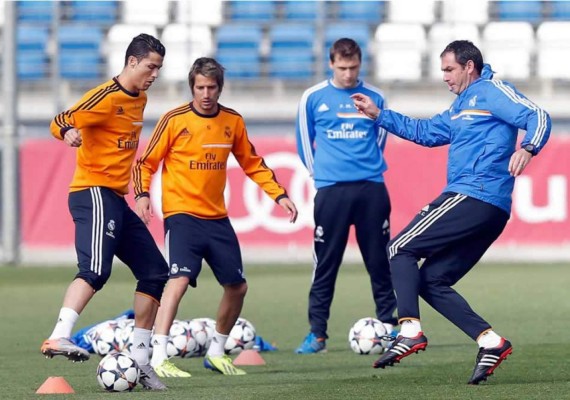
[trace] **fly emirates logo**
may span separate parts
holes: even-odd
[[[359,131],[354,128],[354,124],[350,123],[341,123],[341,130],[335,130],[331,129],[327,130],[327,139],[364,139],[367,135],[367,131]]]
[[[201,161],[191,160],[188,167],[192,170],[203,170],[207,171],[214,170],[226,170],[226,161],[216,161],[217,155],[214,153],[209,153],[209,152],[205,154],[205,161]]]

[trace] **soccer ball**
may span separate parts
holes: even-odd
[[[174,320],[169,331],[169,338],[167,344],[167,355],[170,357],[190,357],[189,353],[195,352],[196,343],[192,339],[190,326],[187,321]]]
[[[256,333],[255,327],[250,322],[243,318],[238,318],[228,337],[224,348],[226,354],[236,354],[246,349],[252,349],[255,343]]]
[[[201,353],[202,356],[206,355],[207,351],[208,350],[214,335],[214,332],[216,328],[216,320],[213,319],[208,317],[203,317],[199,318],[195,318],[192,320],[197,321],[198,321],[202,323],[207,336],[206,341],[206,343]]]
[[[384,338],[388,333],[382,322],[374,318],[367,317],[359,320],[353,325],[349,332],[348,337],[349,343],[353,351],[358,354],[378,354],[383,352],[385,348],[387,348],[389,342]]]
[[[203,317],[201,318],[194,318],[194,320],[202,322],[205,325],[207,333],[210,341],[213,336],[214,331],[216,327],[216,322],[214,319],[207,317]]]
[[[206,354],[209,347],[213,338],[216,327],[216,320],[206,317],[202,317],[204,318],[196,318],[204,324],[205,330],[207,334],[207,340],[203,353]]]
[[[133,339],[135,323],[135,319],[125,319],[118,322],[121,329],[121,333],[120,337],[121,343],[120,342],[121,347],[121,351],[131,354],[131,348],[133,343]]]
[[[115,320],[111,320],[100,323],[96,326],[94,330],[89,333],[89,338],[95,353],[99,354],[100,356],[104,356],[112,352],[120,352],[123,346],[121,335],[122,330],[120,325]]]
[[[136,386],[139,381],[140,375],[140,371],[134,359],[124,353],[111,353],[106,356],[99,362],[97,370],[97,380],[100,386],[107,391],[116,392],[130,391]]]
[[[187,321],[187,322],[191,332],[191,337],[190,341],[196,343],[192,346],[188,346],[194,348],[194,351],[190,353],[187,357],[195,357],[204,356],[206,353],[212,340],[215,323],[213,320],[209,321],[205,318],[198,318]]]

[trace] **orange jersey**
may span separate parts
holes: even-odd
[[[228,216],[224,199],[224,191],[226,183],[228,158],[232,152],[246,175],[259,185],[274,201],[286,195],[285,189],[277,182],[273,171],[265,165],[263,158],[256,154],[254,147],[249,141],[243,117],[233,110],[219,105],[219,112],[210,116],[198,114],[190,103],[174,109],[162,116],[156,126],[149,143],[141,158],[135,163],[133,176],[135,195],[149,191],[152,176],[157,170],[162,160],[162,205],[164,217],[183,213],[206,219],[218,219]]]
[[[120,194],[127,194],[131,173],[131,168],[136,154],[143,121],[143,113],[147,100],[146,93],[142,91],[138,93],[129,92],[120,85],[116,79],[112,79],[87,92],[72,108],[57,115],[49,126],[53,136],[62,140],[65,132],[71,128],[78,129],[82,137],[82,144],[77,150],[77,159],[75,172],[70,187],[70,191],[77,191],[91,187],[100,186],[109,188]]]

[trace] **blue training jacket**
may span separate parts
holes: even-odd
[[[384,129],[376,125],[374,121],[357,111],[350,96],[356,93],[363,93],[369,96],[381,110],[385,107],[384,99],[380,90],[360,80],[355,88],[343,89],[334,87],[329,79],[306,89],[299,104],[296,127],[297,148],[299,156],[313,178],[317,189],[341,182],[366,181],[384,182],[383,173],[387,168],[383,155],[386,138],[386,133]]]
[[[459,94],[449,109],[429,119],[413,119],[393,111],[387,110],[381,112],[376,122],[380,126],[400,137],[428,147],[440,146],[449,144],[447,172],[447,185],[443,192],[455,192],[469,196],[499,207],[510,214],[514,179],[508,172],[509,161],[516,148],[518,129],[526,130],[521,146],[532,144],[536,147],[535,155],[539,153],[548,140],[551,129],[551,119],[547,112],[537,106],[516,90],[512,84],[493,79],[493,73],[489,65],[485,64],[480,78],[471,83],[463,92]]]

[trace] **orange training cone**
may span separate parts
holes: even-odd
[[[40,386],[36,392],[36,394],[68,394],[75,393],[75,391],[63,377],[48,377],[44,383]]]
[[[266,363],[257,350],[249,349],[247,350],[243,350],[236,358],[233,362],[233,364],[238,366],[261,365],[265,365]]]

